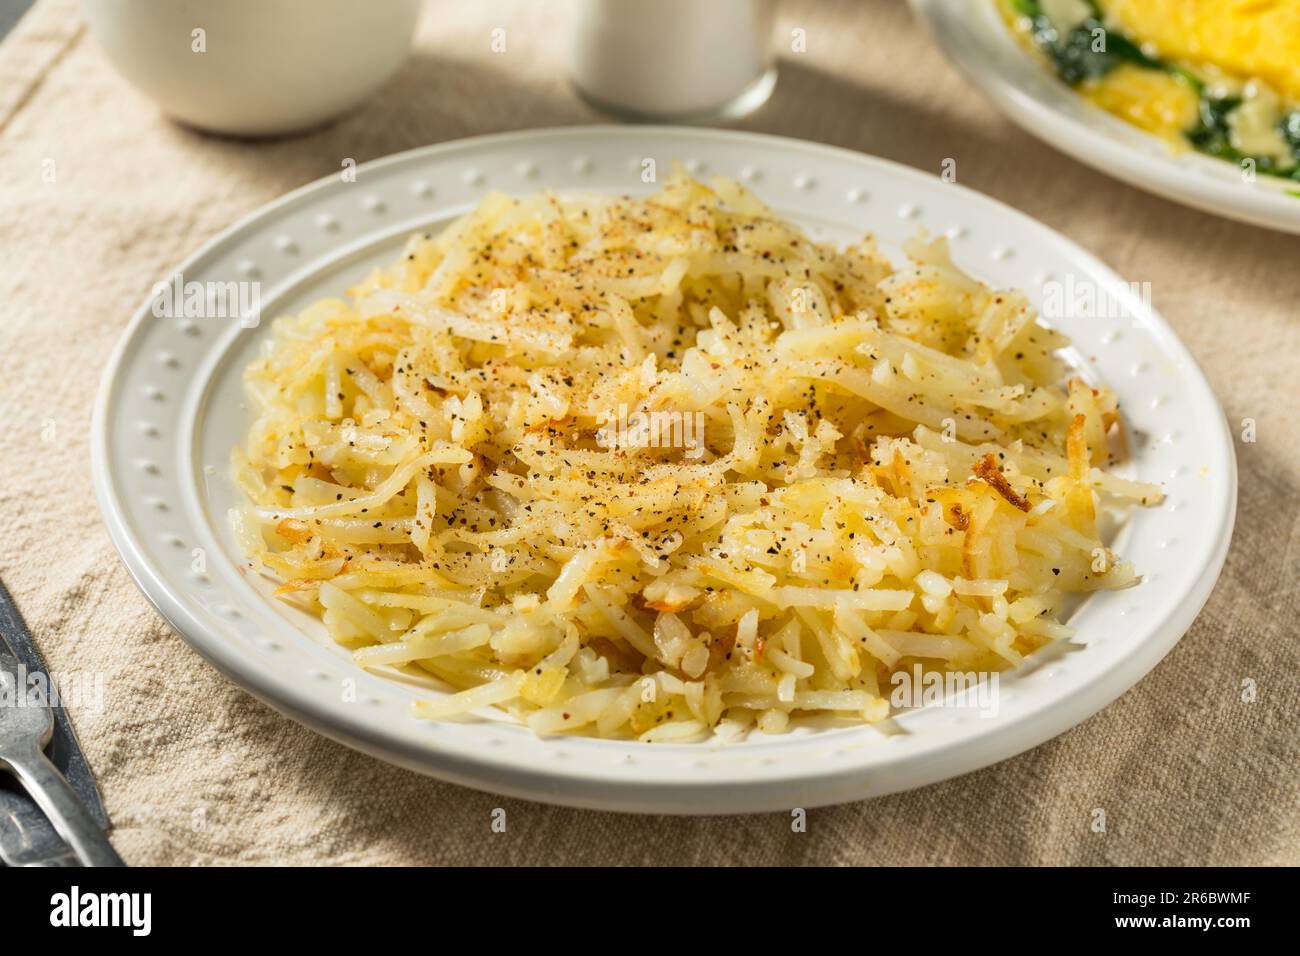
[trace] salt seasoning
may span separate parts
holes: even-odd
[[[597,109],[631,120],[703,120],[735,117],[750,112],[767,100],[777,80],[771,38],[776,0],[578,0],[571,52],[571,77],[578,92]]]

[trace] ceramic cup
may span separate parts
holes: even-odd
[[[299,132],[333,119],[370,96],[398,69],[408,55],[419,12],[420,0],[103,0],[82,0],[90,31],[117,71],[172,118],[200,128],[230,135],[263,136]]]

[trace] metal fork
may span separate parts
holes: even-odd
[[[52,735],[54,723],[48,700],[41,689],[18,687],[18,675],[23,672],[20,663],[4,638],[0,634],[0,682],[4,682],[11,706],[0,706],[0,769],[10,770],[85,866],[124,866],[123,862],[111,845],[102,829],[86,810],[64,776],[47,757],[44,750]]]

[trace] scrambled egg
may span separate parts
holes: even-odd
[[[1199,96],[1187,83],[1171,75],[1131,65],[1123,65],[1104,77],[1085,83],[1081,91],[1089,101],[1132,124],[1164,138],[1183,147],[1182,133],[1196,122]]]
[[[1100,4],[1108,23],[1117,26],[1140,43],[1149,44],[1163,58],[1210,66],[1243,80],[1260,79],[1286,99],[1300,102],[1300,0],[1105,0]]]
[[[1144,51],[1165,61],[1182,64],[1218,95],[1239,97],[1242,104],[1227,117],[1229,144],[1242,155],[1270,158],[1280,169],[1294,166],[1293,150],[1278,128],[1285,100],[1300,101],[1300,0],[1106,0],[1100,4],[1109,30],[1120,30],[1142,46]],[[1200,97],[1185,81],[1173,74],[1126,66],[1084,86],[1083,95],[1099,106],[1178,145],[1184,145],[1179,134],[1195,122]]]

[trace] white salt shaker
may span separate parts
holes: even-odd
[[[597,109],[633,121],[700,121],[745,115],[765,102],[777,81],[771,38],[776,0],[578,0],[571,54],[571,76],[578,93]]]

